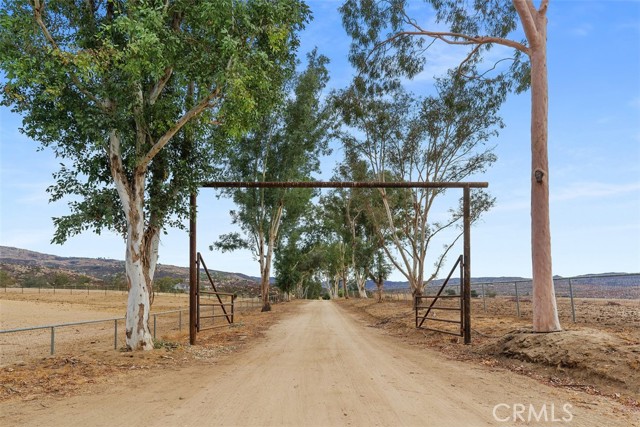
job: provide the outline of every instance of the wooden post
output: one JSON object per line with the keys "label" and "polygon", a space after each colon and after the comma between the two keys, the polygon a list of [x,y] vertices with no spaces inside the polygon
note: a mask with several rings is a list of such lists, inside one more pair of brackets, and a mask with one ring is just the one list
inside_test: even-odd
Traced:
{"label": "wooden post", "polygon": [[196,300],[196,281],[197,277],[196,260],[197,256],[196,241],[196,231],[197,223],[196,219],[197,197],[195,193],[191,193],[190,198],[190,227],[189,231],[190,241],[189,270],[190,274],[189,279],[189,322],[190,342],[191,346],[196,344],[196,311],[197,307]]}
{"label": "wooden post", "polygon": [[471,246],[470,237],[470,229],[471,225],[470,210],[470,187],[465,185],[463,197],[464,245],[463,259],[464,265],[463,302],[464,310],[463,315],[464,323],[463,328],[464,340],[464,344],[471,344],[471,318],[470,295],[470,284],[471,274],[470,251]]}

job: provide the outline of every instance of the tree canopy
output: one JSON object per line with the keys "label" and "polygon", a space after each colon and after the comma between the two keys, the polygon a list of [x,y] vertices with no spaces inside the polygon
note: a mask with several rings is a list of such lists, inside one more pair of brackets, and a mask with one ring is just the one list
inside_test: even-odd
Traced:
{"label": "tree canopy", "polygon": [[217,155],[213,136],[223,128],[225,133],[240,135],[256,126],[258,121],[282,95],[282,85],[294,71],[298,32],[309,18],[309,10],[301,0],[199,1],[125,1],[109,0],[29,2],[7,0],[0,6],[0,66],[6,77],[1,102],[23,116],[23,132],[60,157],[62,166],[49,190],[53,201],[69,197],[70,215],[55,219],[55,242],[60,243],[80,231],[112,229],[126,237],[126,272],[129,289],[126,332],[129,348],[152,348],[148,317],[161,230],[168,225],[181,226],[188,213],[187,197],[211,172],[211,157]]}

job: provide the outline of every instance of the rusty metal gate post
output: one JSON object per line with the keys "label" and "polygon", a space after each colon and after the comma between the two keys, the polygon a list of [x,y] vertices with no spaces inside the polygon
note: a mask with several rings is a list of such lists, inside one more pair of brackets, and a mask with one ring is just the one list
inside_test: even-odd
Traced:
{"label": "rusty metal gate post", "polygon": [[471,218],[470,217],[470,185],[465,185],[463,191],[463,215],[464,243],[463,262],[464,266],[463,289],[463,321],[464,319],[463,326],[464,344],[471,344],[471,318],[470,295],[471,264],[470,259],[471,246],[470,237]]}
{"label": "rusty metal gate post", "polygon": [[191,193],[190,198],[190,225],[189,234],[190,238],[189,269],[190,274],[189,277],[189,327],[190,345],[196,345],[196,329],[197,315],[196,311],[197,307],[196,300],[196,292],[197,270],[196,266],[197,258],[196,242],[197,206],[197,198],[196,193]]}

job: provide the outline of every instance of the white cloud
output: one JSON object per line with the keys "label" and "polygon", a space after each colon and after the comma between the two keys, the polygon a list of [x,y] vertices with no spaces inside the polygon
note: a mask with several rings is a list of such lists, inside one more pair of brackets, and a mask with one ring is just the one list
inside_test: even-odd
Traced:
{"label": "white cloud", "polygon": [[578,37],[584,37],[589,36],[593,29],[593,27],[591,24],[585,23],[570,29],[569,32],[572,35]]}
{"label": "white cloud", "polygon": [[640,192],[640,182],[634,183],[612,184],[593,182],[584,182],[580,183],[574,183],[557,191],[552,193],[550,197],[552,201],[565,201],[579,199],[598,198],[614,196],[629,193]]}

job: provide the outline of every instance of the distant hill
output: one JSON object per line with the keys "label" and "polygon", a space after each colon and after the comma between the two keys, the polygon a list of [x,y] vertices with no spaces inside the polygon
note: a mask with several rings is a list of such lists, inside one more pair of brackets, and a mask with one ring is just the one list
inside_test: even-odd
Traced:
{"label": "distant hill", "polygon": [[[121,277],[125,270],[125,261],[102,258],[62,257],[12,247],[0,246],[0,268],[4,271],[18,283],[25,277],[43,276],[50,277],[58,273],[62,273],[73,279],[77,279],[85,283],[99,284],[112,282],[116,278]],[[222,285],[220,290],[229,291],[245,290],[251,295],[259,293],[259,282],[254,278],[243,274],[209,270],[217,284]],[[189,268],[181,267],[159,263],[155,276],[156,280],[167,277],[188,281],[189,276]]]}
{"label": "distant hill", "polygon": [[[57,274],[65,274],[73,283],[89,283],[97,286],[110,283],[124,274],[124,261],[101,258],[61,257],[12,247],[0,246],[0,273],[4,273],[0,278],[20,285],[28,278],[41,278],[40,282],[49,281]],[[618,294],[621,290],[612,291],[613,288],[626,288],[626,292],[633,297],[640,293],[639,275],[617,277],[620,273],[604,273],[579,276],[573,279],[574,288],[579,289],[582,295],[596,296]],[[212,275],[220,291],[241,293],[254,296],[259,295],[259,278],[243,274],[211,270]],[[184,282],[188,281],[189,273],[188,268],[158,263],[155,279],[169,278],[180,279]],[[532,280],[526,277],[473,277],[472,283],[520,282]],[[386,281],[384,285],[387,292],[405,290],[409,288],[408,281]],[[430,287],[437,287],[443,283],[443,279],[438,279],[431,282]],[[375,290],[375,284],[371,281],[367,281],[366,288],[371,291]],[[450,284],[454,285],[458,283],[458,278],[452,277]],[[562,277],[556,276],[556,283],[562,283]],[[270,283],[275,283],[273,277]]]}

